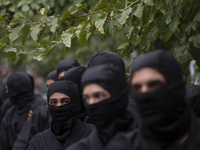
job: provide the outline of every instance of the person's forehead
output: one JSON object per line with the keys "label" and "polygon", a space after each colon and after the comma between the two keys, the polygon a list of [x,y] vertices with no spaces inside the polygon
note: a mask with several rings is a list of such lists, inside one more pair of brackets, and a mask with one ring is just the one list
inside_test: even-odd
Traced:
{"label": "person's forehead", "polygon": [[57,93],[53,93],[50,97],[50,100],[52,98],[56,98],[69,97],[69,96],[63,93],[55,92]]}
{"label": "person's forehead", "polygon": [[151,80],[165,80],[165,78],[160,72],[155,69],[151,68],[144,68],[140,69],[134,72],[133,77],[132,75],[131,83],[140,82],[147,82]]}

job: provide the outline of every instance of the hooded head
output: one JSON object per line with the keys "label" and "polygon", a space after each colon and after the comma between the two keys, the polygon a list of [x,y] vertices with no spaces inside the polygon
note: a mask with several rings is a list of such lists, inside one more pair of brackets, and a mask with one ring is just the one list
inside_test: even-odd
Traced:
{"label": "hooded head", "polygon": [[47,81],[46,82],[48,88],[50,84],[58,80],[57,75],[57,70],[54,70],[50,72],[47,76]]}
{"label": "hooded head", "polygon": [[[73,82],[77,85],[77,86],[80,91],[81,87],[80,82],[82,75],[86,69],[85,67],[81,66],[76,66],[78,67],[74,67],[70,69],[66,72],[65,72],[64,76],[64,80],[69,80]],[[80,92],[81,94],[81,91]]]}
{"label": "hooded head", "polygon": [[81,82],[83,89],[83,97],[86,97],[87,93],[84,93],[84,88],[89,85],[93,84],[97,84],[98,85],[104,89],[110,94],[110,98],[106,99],[102,101],[91,105],[89,104],[85,104],[89,116],[93,122],[95,124],[102,127],[110,122],[113,118],[117,117],[117,115],[125,110],[128,103],[127,84],[124,73],[121,69],[116,66],[112,64],[109,64],[105,65],[101,65],[92,67],[87,69],[84,73],[82,77]]}
{"label": "hooded head", "polygon": [[8,91],[8,96],[12,103],[20,105],[25,105],[30,102],[33,98],[33,82],[30,77],[27,73],[23,72],[19,71],[21,72],[16,72],[12,74],[8,77],[6,85],[7,85]]}
{"label": "hooded head", "polygon": [[[75,84],[70,81],[63,80],[61,81],[57,81],[52,83],[49,87],[47,93],[48,106],[50,114],[51,114],[53,121],[52,129],[55,135],[59,138],[63,140],[62,136],[63,134],[65,138],[67,133],[67,135],[68,135],[74,123],[77,119],[78,113],[80,109],[80,105],[79,94],[78,89]],[[65,96],[68,96],[70,100],[70,102],[61,106],[54,106],[49,103],[51,101],[49,101],[55,93],[65,94]],[[59,100],[59,97],[54,97],[54,100],[57,101]]]}
{"label": "hooded head", "polygon": [[[94,124],[97,128],[100,138],[104,144],[108,143],[111,138],[118,132],[128,130],[128,126],[130,125],[131,117],[130,115],[126,113],[126,109],[128,102],[128,90],[124,72],[121,68],[112,64],[103,64],[105,65],[100,65],[89,68],[85,71],[82,77],[81,82],[83,90],[83,98],[85,102],[85,107],[87,111],[89,117],[89,121]],[[93,103],[89,102],[93,100]]]}
{"label": "hooded head", "polygon": [[[79,62],[75,59],[64,59],[66,60],[61,60],[58,65],[57,70],[57,75],[58,79],[63,79],[64,72],[73,67],[80,66]],[[61,75],[62,71],[63,73],[63,75]],[[60,75],[60,78],[59,76]]]}
{"label": "hooded head", "polygon": [[125,66],[124,62],[121,57],[117,54],[113,52],[106,51],[98,53],[91,57],[90,61],[89,59],[88,67],[96,66],[98,65],[107,64],[111,63],[121,68],[121,69],[125,74]]}
{"label": "hooded head", "polygon": [[[179,64],[176,60],[169,52],[161,50],[157,50],[159,51],[155,51],[140,55],[133,63],[132,70],[131,83],[134,88],[136,82],[138,87],[143,84],[137,81],[138,77],[140,77],[145,74],[137,75],[143,70],[149,69],[154,71],[162,78],[157,78],[157,80],[164,84],[153,90],[145,92],[138,93],[133,90],[133,97],[136,103],[136,105],[143,120],[142,127],[142,132],[144,136],[150,138],[159,140],[166,144],[167,143],[175,142],[179,138],[184,134],[188,128],[189,124],[189,114],[186,108],[184,99],[185,91],[185,86],[182,72],[181,68]],[[151,86],[158,82],[151,82],[150,82],[147,85]],[[149,82],[152,78],[156,81],[155,77],[152,76],[151,78],[148,78]],[[143,81],[140,79],[141,82]]]}

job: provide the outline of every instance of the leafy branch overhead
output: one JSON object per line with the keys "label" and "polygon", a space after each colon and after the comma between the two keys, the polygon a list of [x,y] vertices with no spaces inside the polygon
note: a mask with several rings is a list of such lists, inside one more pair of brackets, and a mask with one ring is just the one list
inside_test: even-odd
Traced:
{"label": "leafy branch overhead", "polygon": [[[22,1],[18,6],[22,10],[16,14],[12,15],[12,13],[5,13],[0,16],[0,28],[3,34],[0,40],[0,47],[5,53],[9,53],[8,57],[13,57],[11,60],[17,61],[20,55],[32,54],[34,59],[41,61],[45,59],[47,55],[54,51],[56,46],[63,45],[67,48],[73,48],[73,41],[78,40],[81,47],[88,43],[90,38],[98,34],[101,38],[112,35],[114,37],[120,33],[120,38],[112,45],[117,45],[119,53],[123,56],[128,56],[134,49],[139,53],[150,51],[156,48],[164,48],[172,51],[181,63],[183,64],[194,58],[200,66],[200,59],[197,57],[200,56],[200,32],[199,28],[200,16],[200,2],[197,0],[183,1],[185,0],[168,0],[164,1],[144,0],[101,0],[92,5],[91,6],[92,1],[81,1],[68,7],[67,10],[61,13],[57,12],[53,7],[47,6],[42,8],[37,4],[31,5],[31,3],[22,4]],[[36,9],[35,14],[31,15],[30,16],[29,9]]]}

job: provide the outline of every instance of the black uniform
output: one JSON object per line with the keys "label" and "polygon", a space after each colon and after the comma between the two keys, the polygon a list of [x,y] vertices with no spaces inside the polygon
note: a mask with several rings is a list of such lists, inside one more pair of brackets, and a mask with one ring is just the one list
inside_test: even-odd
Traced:
{"label": "black uniform", "polygon": [[43,150],[56,149],[56,150],[60,149],[64,149],[82,138],[86,137],[91,131],[93,127],[92,125],[85,124],[81,122],[78,118],[78,113],[80,109],[80,103],[78,89],[75,84],[70,81],[63,80],[65,81],[57,81],[51,84],[49,87],[47,95],[48,101],[50,97],[50,96],[55,93],[61,93],[65,94],[70,97],[71,101],[69,104],[67,104],[60,106],[54,106],[50,105],[48,106],[50,114],[52,118],[52,123],[50,128],[40,133],[33,137],[28,148],[28,150]]}
{"label": "black uniform", "polygon": [[1,149],[6,150],[8,150],[12,148],[18,135],[26,121],[29,119],[32,114],[39,106],[46,105],[46,101],[40,97],[34,95],[33,92],[33,86],[29,76],[24,72],[16,72],[9,76],[9,77],[7,81],[8,93],[9,100],[11,101],[12,105],[7,111],[2,121],[0,136],[0,143]]}

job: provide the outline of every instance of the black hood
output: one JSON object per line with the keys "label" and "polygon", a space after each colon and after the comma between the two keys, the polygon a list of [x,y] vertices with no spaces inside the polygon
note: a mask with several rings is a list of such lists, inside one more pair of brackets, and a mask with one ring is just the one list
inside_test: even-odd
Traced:
{"label": "black hood", "polygon": [[99,133],[99,135],[103,143],[106,144],[115,133],[124,130],[128,130],[127,128],[127,124],[131,125],[130,124],[130,120],[131,121],[129,114],[126,114],[126,109],[128,102],[128,90],[124,72],[121,68],[112,64],[108,64],[104,65],[100,65],[89,68],[85,71],[83,75],[81,81],[83,89],[86,85],[93,84],[97,84],[99,85],[108,91],[111,97],[107,99],[97,103],[91,105],[87,104],[85,104],[86,109],[89,116],[90,122],[94,124],[97,128]]}
{"label": "black hood", "polygon": [[106,51],[98,53],[91,57],[91,58],[88,63],[88,67],[96,66],[98,65],[107,64],[111,63],[121,68],[121,69],[125,74],[125,66],[124,62],[121,57],[117,54],[113,52]]}
{"label": "black hood", "polygon": [[71,68],[73,67],[80,66],[79,62],[75,59],[64,59],[66,60],[61,60],[58,65],[57,70],[57,78],[61,72],[66,71]]}
{"label": "black hood", "polygon": [[136,105],[142,118],[142,124],[141,129],[142,133],[145,137],[158,140],[161,144],[165,146],[176,141],[177,140],[186,133],[189,128],[190,114],[188,109],[184,100],[185,92],[185,85],[181,68],[179,64],[173,56],[169,52],[161,50],[159,50],[140,55],[133,63],[132,70],[132,77],[134,77],[134,73],[138,70],[145,68],[151,68],[155,69],[159,72],[165,77],[166,81],[166,85],[159,89],[151,92],[141,93],[133,93],[133,97],[136,103]]}
{"label": "black hood", "polygon": [[49,74],[48,72],[47,79],[48,80],[50,79],[56,81],[58,80],[57,75],[57,70],[55,70],[51,71]]}
{"label": "black hood", "polygon": [[33,78],[26,73],[24,72],[15,72],[8,77],[6,85],[7,85],[8,91],[8,96],[12,103],[19,105],[25,105],[31,101],[33,100],[33,89],[34,87],[33,82]]}

